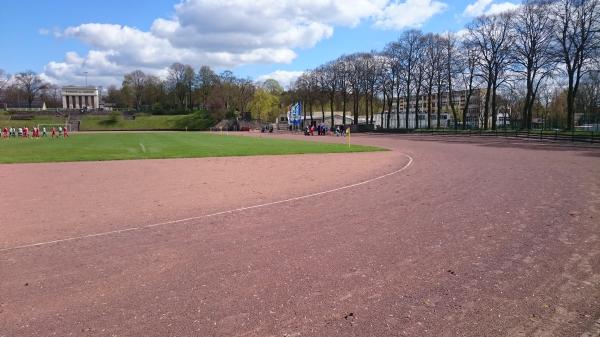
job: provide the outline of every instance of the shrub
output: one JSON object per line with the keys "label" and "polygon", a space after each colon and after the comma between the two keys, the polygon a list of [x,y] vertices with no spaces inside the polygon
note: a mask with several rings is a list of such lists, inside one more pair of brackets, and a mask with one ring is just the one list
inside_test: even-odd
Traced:
{"label": "shrub", "polygon": [[99,122],[99,124],[106,126],[113,125],[115,125],[118,121],[120,113],[116,111],[112,111],[107,118]]}
{"label": "shrub", "polygon": [[206,130],[214,125],[214,121],[211,117],[206,110],[199,110],[194,112],[175,122],[176,128],[180,129],[197,130]]}

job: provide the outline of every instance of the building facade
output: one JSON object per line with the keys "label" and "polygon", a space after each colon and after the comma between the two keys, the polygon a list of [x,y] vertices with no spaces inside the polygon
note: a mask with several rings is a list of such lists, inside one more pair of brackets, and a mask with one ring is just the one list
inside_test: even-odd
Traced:
{"label": "building facade", "polygon": [[94,87],[84,87],[70,86],[66,86],[62,88],[62,103],[63,109],[99,109],[100,105],[99,98],[99,90]]}
{"label": "building facade", "polygon": [[[382,114],[378,114],[376,124],[385,128],[417,128],[438,127],[438,94],[434,92],[431,96],[422,94],[419,98],[418,115],[416,119],[415,113],[417,109],[416,100],[415,96],[411,97],[409,111],[408,125],[406,125],[406,98],[401,96],[399,100],[394,100],[392,107],[392,112],[388,118],[387,113]],[[470,98],[465,122],[468,127],[476,128],[482,126],[484,122],[485,89],[474,89]],[[439,126],[443,128],[454,126],[455,123],[448,92],[441,93],[441,107],[439,117]],[[452,96],[457,116],[462,120],[462,115],[467,99],[468,90],[453,91]],[[428,120],[428,109],[431,101],[431,113]],[[399,106],[399,120],[397,120],[397,106]]]}

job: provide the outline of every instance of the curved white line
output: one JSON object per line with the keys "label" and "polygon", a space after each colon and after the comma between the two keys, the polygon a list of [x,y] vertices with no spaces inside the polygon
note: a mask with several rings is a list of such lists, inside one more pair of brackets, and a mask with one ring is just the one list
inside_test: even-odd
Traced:
{"label": "curved white line", "polygon": [[344,190],[371,183],[399,173],[411,166],[414,160],[411,156],[404,154],[410,161],[401,168],[397,170],[380,176],[356,183],[328,190],[282,200],[261,204],[243,207],[215,213],[192,217],[153,224],[110,231],[86,235],[36,243],[12,247],[0,249],[0,253],[15,250],[42,246],[60,243],[91,238],[147,229],[162,226],[171,225],[194,220],[228,214],[275,205],[286,203],[299,200],[311,198]]}

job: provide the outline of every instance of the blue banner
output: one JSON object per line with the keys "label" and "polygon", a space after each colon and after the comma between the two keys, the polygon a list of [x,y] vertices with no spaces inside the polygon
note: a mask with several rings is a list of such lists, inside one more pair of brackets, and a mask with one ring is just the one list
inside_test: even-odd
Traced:
{"label": "blue banner", "polygon": [[292,105],[288,113],[289,115],[288,119],[290,123],[291,124],[296,125],[296,126],[300,124],[302,119],[302,106],[300,102],[299,102]]}

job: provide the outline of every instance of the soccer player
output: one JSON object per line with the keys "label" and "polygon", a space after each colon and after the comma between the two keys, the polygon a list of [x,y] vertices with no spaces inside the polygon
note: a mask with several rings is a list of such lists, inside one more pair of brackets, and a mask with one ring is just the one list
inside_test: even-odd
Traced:
{"label": "soccer player", "polygon": [[68,136],[68,132],[66,126],[63,130],[64,134],[64,138],[67,138]]}
{"label": "soccer player", "polygon": [[58,131],[59,138],[62,137],[63,130],[62,126],[59,126]]}
{"label": "soccer player", "polygon": [[29,131],[28,127],[24,127],[23,130],[23,137],[28,138],[29,136]]}
{"label": "soccer player", "polygon": [[8,128],[6,127],[3,128],[2,137],[4,138],[8,138]]}
{"label": "soccer player", "polygon": [[43,127],[42,130],[42,137],[47,137],[47,131],[45,127]]}
{"label": "soccer player", "polygon": [[55,127],[52,127],[52,131],[51,136],[53,139],[56,135],[56,131]]}
{"label": "soccer player", "polygon": [[18,136],[21,137],[23,136],[23,128],[19,127],[18,130]]}

